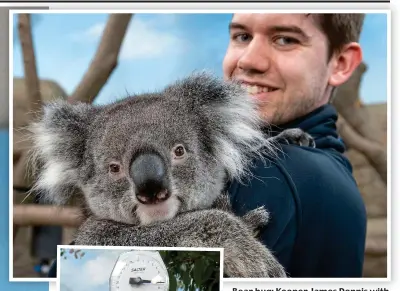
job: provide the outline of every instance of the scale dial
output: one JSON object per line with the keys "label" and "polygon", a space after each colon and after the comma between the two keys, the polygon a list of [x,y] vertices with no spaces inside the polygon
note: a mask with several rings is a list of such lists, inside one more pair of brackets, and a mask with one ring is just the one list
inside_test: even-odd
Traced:
{"label": "scale dial", "polygon": [[158,252],[150,251],[131,251],[126,253],[121,254],[113,269],[110,279],[110,291],[135,291],[133,290],[142,291],[169,291],[169,277],[168,272],[162,259]]}

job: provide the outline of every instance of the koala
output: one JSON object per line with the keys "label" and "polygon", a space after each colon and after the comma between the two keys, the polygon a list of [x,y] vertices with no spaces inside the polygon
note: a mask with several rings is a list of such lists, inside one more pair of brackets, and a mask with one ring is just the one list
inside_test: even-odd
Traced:
{"label": "koala", "polygon": [[265,124],[258,115],[256,102],[239,85],[232,82],[225,82],[205,73],[198,73],[177,81],[160,91],[131,96],[108,105],[98,106],[83,103],[73,104],[63,101],[52,102],[45,106],[41,117],[31,128],[34,146],[32,154],[33,161],[38,167],[38,177],[33,189],[46,200],[59,205],[65,204],[78,189],[83,195],[87,218],[76,234],[75,244],[86,245],[164,246],[173,247],[224,247],[224,273],[230,277],[286,277],[285,271],[270,251],[258,241],[254,234],[257,228],[266,224],[268,220],[268,213],[264,208],[255,209],[243,217],[236,217],[230,210],[229,200],[224,192],[224,187],[230,179],[242,180],[251,177],[251,165],[255,158],[261,158],[267,161],[269,157],[277,155],[277,142],[284,140],[307,146],[314,146],[312,138],[299,129],[290,129],[271,139],[265,132]]}

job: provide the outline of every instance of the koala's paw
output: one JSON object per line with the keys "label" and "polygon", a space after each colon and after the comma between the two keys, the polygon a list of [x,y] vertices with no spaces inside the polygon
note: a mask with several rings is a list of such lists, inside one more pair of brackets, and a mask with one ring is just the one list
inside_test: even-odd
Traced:
{"label": "koala's paw", "polygon": [[287,276],[287,275],[283,266],[276,261],[272,262],[269,262],[269,263],[264,271],[268,273],[270,278],[286,278]]}
{"label": "koala's paw", "polygon": [[271,252],[260,243],[255,241],[248,241],[248,245],[243,245],[241,249],[226,248],[224,249],[225,257],[224,269],[226,276],[233,278],[283,278],[287,277],[285,270],[283,267],[272,254]]}
{"label": "koala's paw", "polygon": [[260,207],[250,211],[244,215],[241,219],[247,224],[254,233],[256,237],[260,228],[266,226],[268,222],[270,217],[268,211],[262,206]]}
{"label": "koala's paw", "polygon": [[293,129],[289,129],[285,130],[275,137],[273,139],[278,142],[285,142],[288,144],[293,144],[306,147],[310,147],[315,148],[315,142],[313,137],[299,128],[291,128]]}

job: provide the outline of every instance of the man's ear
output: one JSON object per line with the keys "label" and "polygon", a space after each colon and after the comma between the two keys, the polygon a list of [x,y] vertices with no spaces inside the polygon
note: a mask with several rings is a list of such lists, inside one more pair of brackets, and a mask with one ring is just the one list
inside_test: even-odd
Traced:
{"label": "man's ear", "polygon": [[331,75],[328,82],[330,86],[336,87],[341,85],[347,81],[355,70],[360,64],[362,61],[363,56],[362,55],[362,49],[358,43],[353,42],[353,43],[348,44],[343,48],[341,52],[336,55],[334,55],[331,61],[333,66]]}
{"label": "man's ear", "polygon": [[33,147],[31,155],[32,159],[33,167],[38,165],[36,182],[32,190],[51,203],[60,204],[66,203],[75,191],[79,182],[79,170],[83,163],[86,145],[85,145],[88,134],[88,130],[97,108],[85,103],[71,104],[65,101],[57,101],[45,105],[40,120],[34,123],[30,127],[31,137],[33,141]]}

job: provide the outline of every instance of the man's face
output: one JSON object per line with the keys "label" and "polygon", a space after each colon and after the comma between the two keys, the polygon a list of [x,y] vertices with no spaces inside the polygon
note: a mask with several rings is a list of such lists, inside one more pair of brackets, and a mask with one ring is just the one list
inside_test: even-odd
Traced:
{"label": "man's face", "polygon": [[304,14],[235,14],[230,25],[230,41],[223,64],[223,72],[226,79],[238,79],[260,103],[260,112],[265,120],[275,125],[279,125],[292,120],[305,114],[325,103],[329,100],[330,89],[328,85],[333,66],[327,59],[328,55],[328,45],[326,36],[320,31],[312,16]]}

